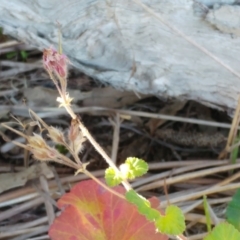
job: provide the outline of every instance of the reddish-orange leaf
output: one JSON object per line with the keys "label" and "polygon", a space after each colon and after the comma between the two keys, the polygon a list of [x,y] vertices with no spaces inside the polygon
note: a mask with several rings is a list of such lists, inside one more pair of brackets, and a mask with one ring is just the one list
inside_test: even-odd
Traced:
{"label": "reddish-orange leaf", "polygon": [[[144,240],[148,239],[155,240],[167,240],[168,236],[156,232],[153,223],[147,221],[145,217],[138,213],[136,206],[133,205],[125,200],[118,197],[107,191],[93,180],[89,180],[81,182],[73,187],[70,193],[65,194],[58,202],[58,207],[64,209],[60,216],[56,218],[49,231],[49,235],[52,240],[131,240]],[[118,186],[113,189],[122,194],[126,194],[123,187]],[[154,204],[156,207],[156,199],[154,199]]]}

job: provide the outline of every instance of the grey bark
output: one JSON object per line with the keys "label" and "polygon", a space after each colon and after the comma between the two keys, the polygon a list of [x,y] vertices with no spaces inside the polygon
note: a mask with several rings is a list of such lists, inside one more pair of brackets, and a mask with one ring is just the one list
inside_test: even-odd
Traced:
{"label": "grey bark", "polygon": [[[75,67],[89,75],[105,83],[109,83],[117,88],[155,95],[163,98],[174,97],[182,99],[191,99],[220,109],[227,110],[231,113],[236,106],[238,96],[240,89],[240,79],[221,66],[212,59],[168,28],[132,0],[26,0],[0,0],[0,24],[4,29],[6,33],[42,50],[52,45],[57,47],[58,39],[58,23],[60,23],[63,37],[62,43],[64,51]],[[239,1],[229,0],[142,0],[148,7],[186,35],[214,54],[223,61],[237,71],[240,66],[240,11]]]}

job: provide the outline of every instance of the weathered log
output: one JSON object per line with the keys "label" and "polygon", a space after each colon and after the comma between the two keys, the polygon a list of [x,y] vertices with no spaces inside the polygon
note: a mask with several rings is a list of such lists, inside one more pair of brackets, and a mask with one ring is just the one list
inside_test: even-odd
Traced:
{"label": "weathered log", "polygon": [[[165,98],[172,97],[190,99],[231,112],[236,106],[238,96],[240,89],[240,79],[211,58],[185,40],[162,23],[133,0],[62,0],[0,0],[0,24],[6,33],[40,49],[51,46],[57,46],[58,40],[58,24],[60,24],[63,37],[62,41],[63,49],[70,59],[73,65],[85,73],[103,82],[108,83],[119,89],[133,90],[137,92],[152,94]],[[240,64],[240,10],[239,1],[229,0],[141,0],[159,16],[212,53],[236,71],[238,71]]]}

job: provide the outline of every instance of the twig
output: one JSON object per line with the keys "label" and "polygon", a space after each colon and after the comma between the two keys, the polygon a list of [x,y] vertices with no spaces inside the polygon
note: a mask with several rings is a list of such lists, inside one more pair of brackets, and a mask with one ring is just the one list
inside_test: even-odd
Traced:
{"label": "twig", "polygon": [[[199,191],[199,189],[195,189],[195,191],[193,194],[192,192],[188,194],[187,194],[183,192],[176,197],[172,198],[170,197],[171,204],[183,201],[186,201],[190,199],[195,199],[204,195],[208,195],[210,194],[223,192],[238,189],[236,188],[240,188],[240,183],[233,183],[224,186],[216,187],[209,187],[211,188],[203,187],[205,188],[204,190],[201,186]],[[163,206],[167,206],[167,202],[168,201],[162,200],[160,205]]]}
{"label": "twig", "polygon": [[[86,127],[82,124],[80,120],[78,120],[79,126],[82,132],[94,147],[101,156],[105,159],[109,166],[113,168],[118,174],[119,172],[119,170],[114,163],[113,163],[111,159],[106,153],[103,149],[96,141],[89,132]],[[122,182],[127,191],[131,189],[131,186],[126,180]]]}
{"label": "twig", "polygon": [[223,165],[221,163],[217,162],[210,162],[206,163],[192,164],[191,165],[180,167],[176,169],[172,169],[168,171],[163,172],[158,174],[154,174],[153,176],[146,177],[142,179],[137,180],[131,185],[135,188],[147,183],[152,182],[157,180],[158,181],[163,178],[166,178],[171,175],[171,176],[178,175],[178,174],[190,171],[207,167],[219,165]]}
{"label": "twig", "polygon": [[[226,123],[222,123],[211,121],[202,120],[190,118],[176,116],[172,116],[164,114],[152,113],[140,111],[123,110],[104,107],[80,107],[78,108],[74,108],[74,112],[77,113],[85,113],[102,112],[103,115],[106,115],[118,113],[121,115],[137,116],[142,117],[158,119],[164,119],[170,121],[182,122],[207,126],[211,126],[216,127],[229,129],[231,128],[231,124]],[[66,110],[65,109],[55,108],[35,107],[31,107],[33,111],[38,112],[38,116],[42,118],[55,117],[57,116],[66,114]],[[0,111],[10,111],[15,115],[28,117],[29,116],[28,112],[28,108],[24,106],[10,106],[0,105]],[[240,130],[240,127],[237,128]]]}
{"label": "twig", "polygon": [[[197,171],[196,171],[192,173],[188,173],[184,175],[174,177],[170,178],[167,179],[166,182],[167,185],[179,182],[183,182],[184,181],[202,176],[205,176],[216,173],[223,172],[233,169],[237,169],[240,168],[240,163],[236,164],[230,164],[226,166],[217,167],[205,170]],[[136,191],[145,191],[154,188],[160,187],[164,185],[164,180],[160,180],[162,181],[157,181],[143,186],[136,189]]]}
{"label": "twig", "polygon": [[2,221],[2,220],[10,218],[19,213],[26,210],[38,205],[42,203],[43,201],[42,197],[37,197],[39,198],[36,198],[32,200],[21,205],[17,206],[5,211],[0,213],[0,221]]}
{"label": "twig", "polygon": [[[53,222],[55,218],[54,210],[53,206],[49,200],[45,197],[43,195],[45,207],[48,218],[48,222],[50,226]],[[39,178],[42,189],[44,192],[49,193],[49,188],[48,183],[45,177],[44,176],[40,176],[40,178]]]}
{"label": "twig", "polygon": [[125,196],[117,192],[113,189],[109,187],[102,182],[88,171],[86,170],[85,169],[84,173],[95,181],[105,189],[115,195],[122,199],[125,199]]}
{"label": "twig", "polygon": [[45,233],[48,231],[49,227],[47,226],[38,226],[40,227],[36,227],[34,230],[34,231],[31,232],[24,235],[21,235],[17,237],[12,239],[13,240],[26,240],[26,239],[30,240],[29,237],[35,236],[40,234]]}
{"label": "twig", "polygon": [[111,124],[112,123],[114,130],[113,136],[112,151],[111,158],[115,165],[117,161],[118,146],[119,144],[120,125],[121,125],[120,119],[120,115],[117,113],[115,117],[115,121],[110,120]]}

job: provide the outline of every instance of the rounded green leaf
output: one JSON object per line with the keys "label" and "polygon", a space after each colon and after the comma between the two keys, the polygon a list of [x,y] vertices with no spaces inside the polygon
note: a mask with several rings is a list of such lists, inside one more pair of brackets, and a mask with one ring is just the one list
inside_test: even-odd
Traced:
{"label": "rounded green leaf", "polygon": [[222,222],[224,223],[221,223],[214,228],[212,232],[205,237],[204,240],[239,240],[240,238],[240,232],[230,224],[226,222]]}
{"label": "rounded green leaf", "polygon": [[145,174],[148,170],[148,165],[144,160],[133,157],[128,157],[125,162],[120,168],[121,172],[124,177],[124,178],[129,179],[133,179],[137,177],[139,177]]}
{"label": "rounded green leaf", "polygon": [[185,221],[184,216],[181,210],[181,209],[176,206],[172,205],[171,205],[167,207],[165,212],[165,216],[161,216],[155,221],[155,225],[157,229],[159,232],[171,235],[178,235],[182,233],[185,229]]}
{"label": "rounded green leaf", "polygon": [[105,172],[105,179],[107,184],[112,187],[119,185],[122,181],[123,180],[121,176],[117,173],[116,172],[113,168],[110,167],[106,169]]}
{"label": "rounded green leaf", "polygon": [[149,201],[142,196],[138,194],[133,190],[129,190],[128,192],[127,190],[125,197],[126,195],[126,199],[130,202],[134,204],[139,208],[147,206],[149,208],[150,208],[150,204]]}
{"label": "rounded green leaf", "polygon": [[126,194],[126,199],[130,202],[137,206],[139,213],[140,213],[146,217],[149,221],[153,221],[153,222],[161,216],[160,212],[157,210],[153,208],[151,208],[151,205],[149,201],[142,196],[138,194],[133,190],[129,190]]}
{"label": "rounded green leaf", "polygon": [[151,208],[149,209],[148,210],[144,212],[145,217],[150,221],[155,222],[161,215],[161,214],[158,210]]}

